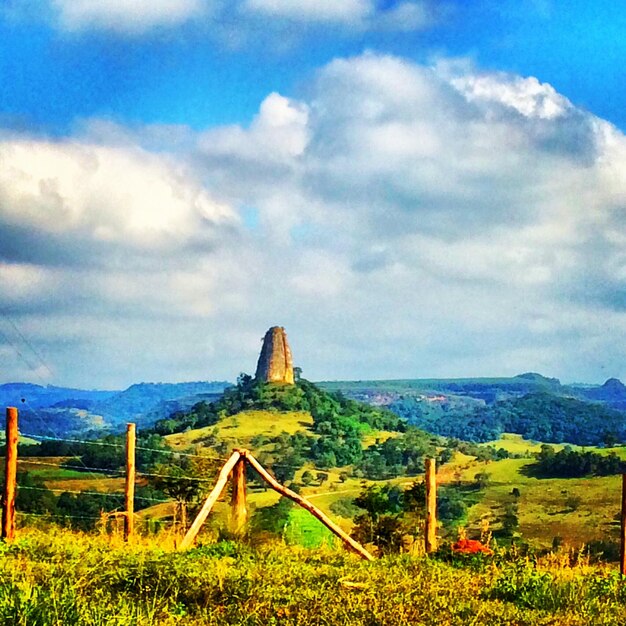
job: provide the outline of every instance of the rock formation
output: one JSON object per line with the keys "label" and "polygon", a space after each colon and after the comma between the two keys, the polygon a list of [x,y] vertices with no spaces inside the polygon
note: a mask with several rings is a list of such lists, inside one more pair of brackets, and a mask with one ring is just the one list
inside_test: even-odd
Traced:
{"label": "rock formation", "polygon": [[292,356],[285,331],[283,327],[276,326],[269,329],[265,335],[256,370],[256,379],[264,382],[288,384],[294,384],[294,376]]}

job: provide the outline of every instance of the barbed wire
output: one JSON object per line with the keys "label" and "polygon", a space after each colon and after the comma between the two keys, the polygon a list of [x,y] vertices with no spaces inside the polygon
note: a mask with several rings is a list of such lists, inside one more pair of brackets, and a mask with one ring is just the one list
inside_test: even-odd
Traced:
{"label": "barbed wire", "polygon": [[[81,490],[72,490],[68,489],[44,487],[26,486],[18,486],[18,489],[22,489],[40,491],[48,491],[56,493],[68,493],[78,495],[89,495],[107,497],[123,498],[125,494],[117,493],[104,492]],[[154,498],[146,496],[141,496],[135,495],[134,499],[161,503],[172,502],[172,499],[166,499]]]}
{"label": "barbed wire", "polygon": [[124,444],[118,444],[110,442],[106,442],[93,440],[86,440],[45,435],[26,433],[20,432],[21,436],[37,440],[48,441],[58,441],[70,443],[74,443],[91,445],[113,447],[120,448],[124,448]]}
{"label": "barbed wire", "polygon": [[[20,511],[15,511],[16,515],[23,516],[45,518],[68,519],[72,519],[101,521],[109,516],[114,515],[120,516],[125,515],[125,511],[113,511],[105,512],[99,516],[88,516],[68,514],[39,513],[35,513]],[[147,518],[138,516],[138,512],[134,512],[134,519],[135,524],[144,524],[148,525],[153,524],[165,526],[165,524],[174,528],[181,525],[181,522],[177,520],[168,520]]]}
{"label": "barbed wire", "polygon": [[41,513],[32,513],[20,511],[15,511],[16,515],[21,516],[44,517],[67,519],[78,519],[99,520],[103,518],[100,516],[81,516],[71,515],[55,514],[47,513],[43,514]]}
{"label": "barbed wire", "polygon": [[[18,327],[15,321],[5,312],[0,311],[2,316],[12,327],[24,344],[28,347],[31,352],[47,371],[52,379],[54,375],[51,369],[46,362],[41,354],[27,338]],[[27,364],[34,373],[38,376],[38,369],[33,367],[17,349],[16,347],[4,332],[2,332],[3,335],[11,344],[13,348],[18,354]],[[43,377],[39,376],[42,381],[43,381]]]}
{"label": "barbed wire", "polygon": [[[119,443],[62,437],[19,432],[22,437],[30,438],[35,440],[48,441],[55,441],[85,445],[112,447],[120,449],[125,449],[125,443]],[[199,458],[205,460],[218,461],[223,463],[227,461],[227,458],[214,457],[206,455],[186,452],[169,449],[152,448],[144,446],[136,446],[135,449],[155,453],[168,454],[172,456],[179,456]]]}
{"label": "barbed wire", "polygon": [[173,480],[189,480],[201,482],[214,482],[216,478],[205,478],[189,476],[181,476],[162,474],[136,471],[136,475],[142,477],[150,477],[163,478]]}
{"label": "barbed wire", "polygon": [[[91,473],[103,473],[115,475],[121,478],[125,477],[125,471],[106,468],[99,468],[70,465],[60,465],[56,463],[32,460],[28,457],[19,459],[19,464],[37,465],[49,467],[53,467],[59,469],[69,469],[79,471],[87,470]],[[150,477],[172,479],[191,480],[205,482],[213,482],[215,478],[206,478],[184,475],[163,474],[151,472],[136,471],[136,476],[141,477]],[[96,480],[102,479],[99,476]],[[61,476],[59,479],[62,480]]]}
{"label": "barbed wire", "polygon": [[101,473],[116,474],[121,477],[125,475],[125,471],[106,468],[99,468],[71,465],[61,465],[57,463],[48,462],[33,460],[30,459],[38,457],[22,457],[18,459],[19,464],[37,465],[53,467],[61,470],[64,469],[72,469],[80,472],[85,470],[89,473]]}

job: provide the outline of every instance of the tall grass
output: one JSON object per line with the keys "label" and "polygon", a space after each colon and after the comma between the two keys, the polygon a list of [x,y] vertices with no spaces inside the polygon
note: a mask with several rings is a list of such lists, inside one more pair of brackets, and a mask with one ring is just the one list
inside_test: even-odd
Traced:
{"label": "tall grass", "polygon": [[599,568],[554,566],[547,569],[521,558],[514,562],[485,562],[482,567],[457,567],[439,560],[406,556],[387,557],[368,564],[343,551],[325,547],[314,551],[277,543],[255,547],[233,542],[220,542],[179,554],[156,540],[141,539],[127,547],[116,539],[61,530],[32,531],[10,545],[0,544],[0,623],[18,626],[121,626],[227,624],[258,625],[435,625],[464,626],[482,624],[521,626],[553,625],[566,626],[616,626],[626,623],[626,593],[619,577]]}

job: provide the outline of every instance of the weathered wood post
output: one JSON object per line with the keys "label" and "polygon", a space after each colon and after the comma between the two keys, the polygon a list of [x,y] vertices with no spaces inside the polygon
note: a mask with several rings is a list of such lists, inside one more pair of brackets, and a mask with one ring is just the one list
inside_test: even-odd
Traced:
{"label": "weathered wood post", "polygon": [[622,576],[626,576],[626,474],[622,474],[622,510],[621,514],[620,545],[620,552],[619,565]]}
{"label": "weathered wood post", "polygon": [[214,487],[208,496],[200,511],[178,547],[179,551],[190,547],[199,531],[209,514],[213,506],[219,497],[228,481],[229,476],[241,457],[240,451],[235,450],[221,469]]}
{"label": "weathered wood post", "polygon": [[238,534],[242,534],[244,530],[247,519],[246,494],[246,465],[245,458],[242,456],[234,467],[232,474],[232,489],[231,512],[231,528],[233,533]]}
{"label": "weathered wood post", "polygon": [[8,407],[6,410],[6,427],[5,431],[6,441],[5,464],[5,482],[2,503],[3,508],[2,513],[2,539],[6,541],[13,541],[15,534],[15,503],[17,483],[18,433],[18,410],[14,407]]}
{"label": "weathered wood post", "polygon": [[437,550],[437,540],[436,536],[437,528],[436,514],[437,500],[436,471],[436,466],[435,459],[431,458],[426,458],[425,463],[426,504],[427,511],[425,529],[425,549],[426,553],[431,553]]}
{"label": "weathered wood post", "polygon": [[135,480],[136,469],[135,458],[136,432],[136,425],[128,422],[126,434],[126,472],[125,495],[124,537],[124,540],[128,542],[134,531],[134,502]]}
{"label": "weathered wood post", "polygon": [[283,486],[263,468],[253,455],[246,451],[241,451],[245,458],[263,479],[275,490],[279,493],[295,502],[303,508],[308,511],[344,542],[349,548],[365,559],[371,561],[374,557],[362,546],[346,533],[320,510],[298,494]]}

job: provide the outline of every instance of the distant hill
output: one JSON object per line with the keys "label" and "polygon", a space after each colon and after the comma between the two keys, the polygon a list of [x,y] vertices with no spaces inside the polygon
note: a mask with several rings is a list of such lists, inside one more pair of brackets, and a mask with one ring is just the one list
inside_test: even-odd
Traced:
{"label": "distant hill", "polygon": [[590,387],[578,390],[580,396],[593,401],[605,403],[615,408],[626,410],[626,386],[619,380],[615,378],[610,378],[601,387]]}
{"label": "distant hill", "polygon": [[45,408],[56,406],[64,408],[87,408],[105,400],[119,392],[116,391],[85,390],[52,386],[53,385],[44,386],[28,383],[17,383],[7,383],[0,385],[0,406],[14,406],[19,407],[24,405],[34,409]]}
{"label": "distant hill", "polygon": [[212,401],[218,398],[231,383],[224,381],[171,383],[142,383],[136,384],[123,391],[84,390],[24,383],[9,383],[0,385],[0,402],[5,406],[17,406],[20,413],[20,429],[24,432],[49,436],[76,436],[91,437],[121,430],[126,422],[132,421],[145,428],[177,411],[186,410],[201,401]]}
{"label": "distant hill", "polygon": [[487,441],[498,438],[502,432],[519,433],[527,438],[556,443],[565,442],[587,445],[626,441],[626,387],[617,379],[610,379],[602,385],[562,385],[558,379],[530,372],[507,378],[419,379],[413,380],[324,382],[319,384],[322,388],[341,392],[348,397],[388,408],[415,426],[436,434],[474,441]]}
{"label": "distant hill", "polygon": [[92,407],[90,413],[102,416],[106,422],[115,428],[129,421],[133,421],[141,425],[152,425],[155,421],[167,417],[172,413],[190,408],[201,400],[210,402],[220,397],[224,390],[232,384],[224,380],[212,382],[164,383],[143,383],[135,384],[125,390],[107,398]]}
{"label": "distant hill", "polygon": [[410,424],[439,435],[471,441],[488,441],[497,439],[505,432],[521,434],[525,439],[554,443],[568,443],[582,445],[611,445],[626,441],[626,413],[602,404],[543,392],[537,392],[496,402],[490,405],[475,405],[471,408],[466,405],[447,402],[431,403],[405,398],[390,404],[388,408],[407,419]]}
{"label": "distant hill", "polygon": [[[317,383],[320,387],[329,391],[339,391],[349,397],[366,401],[376,401],[378,397],[396,398],[407,395],[412,396],[446,395],[472,398],[482,400],[489,403],[510,397],[540,391],[567,392],[567,388],[563,387],[558,379],[545,377],[540,374],[530,372],[511,377],[436,379],[408,379],[368,381],[328,381]],[[383,398],[378,404],[386,404]]]}

